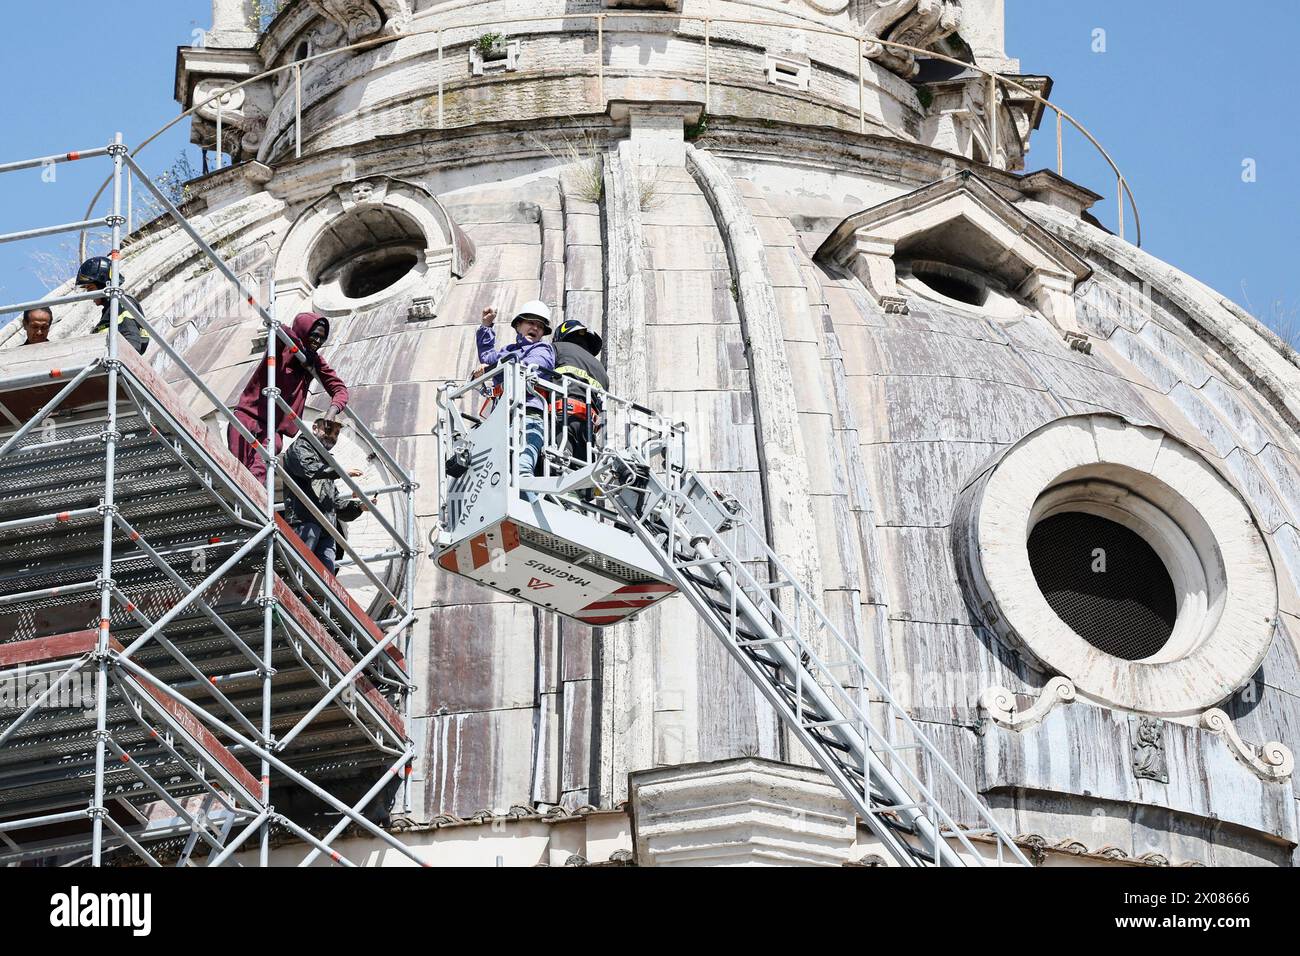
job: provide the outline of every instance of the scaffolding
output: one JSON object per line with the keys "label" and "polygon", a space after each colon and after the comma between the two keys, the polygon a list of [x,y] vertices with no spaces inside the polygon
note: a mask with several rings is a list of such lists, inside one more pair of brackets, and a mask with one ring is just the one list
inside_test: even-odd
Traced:
{"label": "scaffolding", "polygon": [[[277,365],[301,359],[297,345],[135,162],[118,134],[107,147],[0,165],[0,174],[104,157],[113,165],[110,215],[0,235],[3,243],[104,226],[112,232],[108,288],[1,306],[0,313],[106,299],[109,334],[61,340],[9,351],[0,374],[0,865],[141,862],[150,866],[267,862],[274,833],[302,840],[312,848],[301,864],[326,859],[352,866],[332,845],[351,825],[367,832],[417,864],[422,859],[378,822],[392,800],[406,806],[415,753],[408,729],[416,540],[413,480],[350,408],[343,413],[382,479],[363,489],[306,427],[298,431],[335,470],[391,544],[362,556],[291,480],[282,480],[276,456],[233,415],[144,315],[139,322],[180,372],[267,463],[262,485],[226,449],[216,426],[200,419],[116,332],[124,290],[120,274],[123,185],[135,175],[267,327],[265,435],[295,415],[276,387]],[[350,591],[313,556],[279,513],[276,490],[281,484],[332,536],[365,587]],[[257,836],[257,850],[234,856]]]}

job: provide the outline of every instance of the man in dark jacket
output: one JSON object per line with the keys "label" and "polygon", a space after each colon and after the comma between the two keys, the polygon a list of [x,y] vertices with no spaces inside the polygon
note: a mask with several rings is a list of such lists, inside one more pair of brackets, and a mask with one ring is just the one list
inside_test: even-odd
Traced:
{"label": "man in dark jacket", "polygon": [[[133,297],[124,293],[119,297],[118,330],[141,355],[145,352],[149,344],[150,336],[140,320],[143,315],[141,304]],[[75,283],[79,289],[95,291],[107,288],[111,277],[111,260],[106,256],[96,256],[85,261],[78,271]],[[111,304],[107,297],[93,299],[95,304],[101,306],[101,317],[92,332],[99,334],[109,329]],[[119,283],[123,283],[125,277],[119,274]]]}
{"label": "man in dark jacket", "polygon": [[[543,341],[544,336],[551,333],[549,308],[539,300],[527,302],[517,310],[511,324],[516,333],[516,342],[501,349],[496,349],[494,324],[497,314],[494,308],[485,308],[475,337],[480,363],[474,374],[475,379],[498,365],[511,361],[534,366],[548,373],[555,368],[555,352],[551,345]],[[532,392],[526,398],[525,446],[520,453],[519,476],[532,476],[545,443],[543,398]],[[526,493],[525,498],[530,501],[535,500],[534,493]]]}
{"label": "man in dark jacket", "polygon": [[[340,494],[334,480],[340,476],[306,438],[299,436],[284,453],[283,466],[286,475],[336,528],[341,528],[341,523],[356,520],[363,512],[362,503],[349,494]],[[294,494],[286,495],[285,518],[307,547],[321,562],[330,573],[334,573],[338,541],[319,522]],[[313,434],[325,449],[332,451],[338,439],[341,425],[337,420],[317,419],[312,426]],[[348,475],[358,477],[364,473],[358,469],[350,469]]]}
{"label": "man in dark jacket", "polygon": [[[282,436],[290,437],[298,433],[297,417],[303,413],[313,378],[319,378],[332,403],[326,417],[335,418],[348,403],[349,395],[346,385],[319,353],[329,336],[330,322],[318,313],[305,312],[297,315],[287,332],[294,344],[292,348],[280,343],[276,365],[276,384],[283,400],[292,408],[295,418],[288,418],[279,407],[276,413],[277,428],[272,444],[268,439],[266,423],[266,396],[262,395],[268,381],[266,360],[259,361],[241,393],[233,414],[252,434],[255,439],[273,453],[278,453]],[[261,484],[266,477],[266,463],[259,453],[232,425],[227,432],[228,447]]]}
{"label": "man in dark jacket", "polygon": [[609,380],[607,371],[599,356],[603,346],[601,337],[576,319],[565,319],[553,335],[556,357],[555,377],[566,376],[590,388],[590,393],[580,388],[565,400],[556,399],[556,422],[563,422],[568,434],[569,455],[582,462],[586,462],[589,448],[595,437],[603,404],[599,394],[608,390]]}
{"label": "man in dark jacket", "polygon": [[26,334],[24,345],[39,344],[48,341],[53,318],[51,310],[47,308],[37,308],[22,312],[22,326]]}

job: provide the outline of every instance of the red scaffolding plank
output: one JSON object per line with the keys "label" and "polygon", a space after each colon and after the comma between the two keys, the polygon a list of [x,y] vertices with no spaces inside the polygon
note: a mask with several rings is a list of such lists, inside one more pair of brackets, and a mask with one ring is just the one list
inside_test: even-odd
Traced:
{"label": "red scaffolding plank", "polygon": [[[229,782],[246,792],[242,795],[251,803],[257,803],[259,788],[257,781],[216,737],[181,703],[148,683],[125,674],[123,679],[138,693],[148,696],[160,710],[170,717],[176,729],[188,737],[191,748],[204,753],[224,770]],[[95,650],[98,638],[98,630],[84,630],[0,645],[0,666],[28,666],[79,657]],[[123,646],[111,636],[108,643],[111,652],[122,652]]]}

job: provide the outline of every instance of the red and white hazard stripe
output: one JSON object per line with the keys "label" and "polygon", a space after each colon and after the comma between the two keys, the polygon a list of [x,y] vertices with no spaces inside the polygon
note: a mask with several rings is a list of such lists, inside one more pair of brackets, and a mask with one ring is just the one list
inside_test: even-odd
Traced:
{"label": "red and white hazard stripe", "polygon": [[494,553],[511,551],[518,547],[520,542],[518,528],[512,522],[506,521],[497,526],[464,541],[441,555],[438,559],[440,566],[451,572],[464,574],[482,567],[490,562]]}
{"label": "red and white hazard stripe", "polygon": [[612,625],[620,622],[665,598],[677,590],[673,585],[661,583],[645,583],[625,586],[583,608],[574,615],[577,619],[594,626]]}

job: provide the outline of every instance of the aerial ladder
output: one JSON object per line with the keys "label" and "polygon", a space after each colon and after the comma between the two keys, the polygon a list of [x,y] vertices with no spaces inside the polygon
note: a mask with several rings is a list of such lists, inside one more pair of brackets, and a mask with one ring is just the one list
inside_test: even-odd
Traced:
{"label": "aerial ladder", "polygon": [[[775,552],[737,499],[715,492],[686,464],[686,426],[667,421],[649,409],[568,379],[550,380],[533,367],[509,363],[466,383],[445,383],[439,394],[440,527],[432,534],[433,554],[443,568],[589,626],[605,626],[628,620],[680,592],[847,800],[895,864],[906,866],[1030,865],[1017,845],[869,667],[860,648],[849,641]],[[537,475],[519,474],[529,395],[543,398],[544,446]],[[593,416],[575,419],[570,410],[600,408],[598,430]]]}

